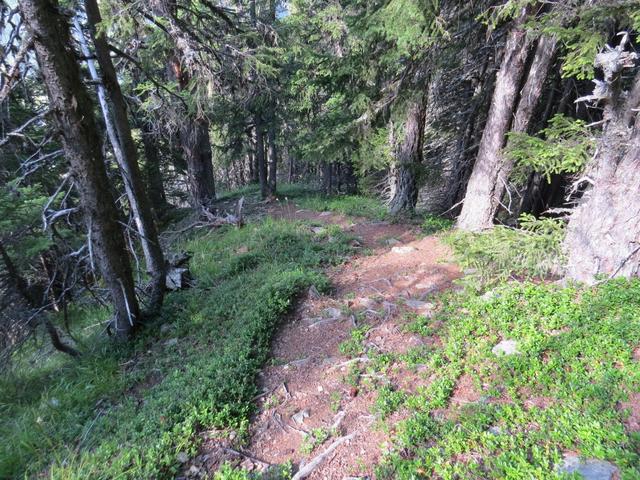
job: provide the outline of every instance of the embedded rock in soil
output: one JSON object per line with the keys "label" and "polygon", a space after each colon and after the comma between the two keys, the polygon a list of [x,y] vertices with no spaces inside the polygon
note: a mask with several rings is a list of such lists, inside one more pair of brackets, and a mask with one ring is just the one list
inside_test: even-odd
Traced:
{"label": "embedded rock in soil", "polygon": [[333,319],[338,319],[342,317],[342,313],[341,310],[333,307],[329,307],[324,310],[324,314],[327,316],[324,318]]}
{"label": "embedded rock in soil", "polygon": [[399,247],[394,247],[392,248],[392,252],[398,254],[408,254],[416,251],[418,250],[414,247],[408,246],[403,246]]}
{"label": "embedded rock in soil", "polygon": [[405,301],[405,305],[410,308],[417,310],[422,313],[428,312],[433,309],[434,305],[428,302],[421,301],[419,300],[409,299]]}
{"label": "embedded rock in soil", "polygon": [[496,355],[504,355],[508,356],[520,353],[518,349],[518,342],[514,340],[504,340],[493,347],[492,352]]}
{"label": "embedded rock in soil", "polygon": [[297,424],[303,424],[305,419],[309,417],[310,415],[308,410],[303,410],[293,415],[292,418]]}
{"label": "embedded rock in soil", "polygon": [[573,454],[566,454],[562,462],[557,469],[559,473],[571,474],[576,473],[582,476],[586,480],[612,480],[618,469],[611,463],[606,461],[595,459],[582,459],[578,456]]}
{"label": "embedded rock in soil", "polygon": [[321,294],[320,293],[315,285],[313,285],[308,289],[309,298],[313,300],[317,300],[321,298]]}

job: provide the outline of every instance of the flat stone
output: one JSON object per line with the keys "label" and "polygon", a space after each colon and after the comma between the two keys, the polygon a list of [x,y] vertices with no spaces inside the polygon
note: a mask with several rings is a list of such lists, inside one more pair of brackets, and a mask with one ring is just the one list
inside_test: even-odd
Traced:
{"label": "flat stone", "polygon": [[520,353],[518,349],[518,342],[514,340],[504,340],[493,347],[492,352],[496,355],[501,356],[499,355],[504,355],[508,356]]}
{"label": "flat stone", "polygon": [[319,235],[323,234],[326,232],[326,228],[322,227],[312,227],[311,230],[314,234]]}
{"label": "flat stone", "polygon": [[332,214],[331,212],[327,211],[320,213],[320,215],[318,216],[324,217],[331,216]]}
{"label": "flat stone", "polygon": [[308,410],[302,410],[291,417],[294,421],[295,422],[300,425],[304,423],[304,420],[310,416],[310,414]]}
{"label": "flat stone", "polygon": [[376,303],[373,299],[366,297],[361,297],[356,299],[356,302],[358,306],[365,308],[373,308],[376,304]]}
{"label": "flat stone", "polygon": [[401,247],[395,246],[397,247],[393,247],[391,251],[394,253],[399,254],[408,254],[416,251],[418,250],[414,247],[408,246],[399,246]]}
{"label": "flat stone", "polygon": [[611,463],[603,460],[595,459],[582,459],[578,456],[573,454],[566,454],[562,462],[557,469],[559,473],[565,473],[570,474],[577,473],[582,476],[585,480],[611,480],[617,471],[617,467]]}
{"label": "flat stone", "polygon": [[177,338],[173,338],[164,342],[164,345],[167,346],[174,346],[178,344],[178,340]]}
{"label": "flat stone", "polygon": [[433,314],[435,306],[431,303],[413,299],[405,299],[405,305],[410,308],[416,310],[420,314],[424,316],[430,316]]}
{"label": "flat stone", "polygon": [[338,319],[342,317],[342,313],[340,309],[333,307],[329,307],[324,310],[325,317],[327,318],[334,319]]}
{"label": "flat stone", "polygon": [[385,244],[389,246],[392,246],[397,245],[401,243],[400,241],[394,238],[390,238],[386,240],[385,239]]}

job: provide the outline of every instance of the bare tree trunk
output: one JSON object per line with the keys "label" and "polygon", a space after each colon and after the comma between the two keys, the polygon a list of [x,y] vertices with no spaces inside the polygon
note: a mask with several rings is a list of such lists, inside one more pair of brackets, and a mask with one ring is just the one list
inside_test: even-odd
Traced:
{"label": "bare tree trunk", "polygon": [[275,127],[273,124],[269,126],[268,133],[268,146],[269,168],[269,188],[272,195],[276,193],[277,185],[277,174],[278,152],[276,142],[276,134]]}
{"label": "bare tree trunk", "polygon": [[599,275],[630,277],[638,276],[640,272],[640,185],[640,123],[637,119],[640,105],[640,74],[636,73],[633,87],[630,92],[621,92],[621,80],[623,68],[628,68],[635,63],[637,55],[624,52],[625,41],[619,48],[597,55],[596,64],[604,69],[607,86],[606,97],[594,96],[596,100],[605,100],[604,120],[605,125],[594,160],[593,170],[589,172],[592,182],[570,219],[564,244],[567,256],[567,276],[574,280],[593,283]]}
{"label": "bare tree trunk", "polygon": [[493,98],[474,167],[468,183],[462,210],[457,222],[457,227],[463,230],[476,231],[491,227],[500,196],[496,194],[496,189],[501,182],[498,175],[504,162],[501,153],[506,141],[506,135],[510,128],[518,94],[525,68],[528,54],[527,32],[522,25],[526,17],[526,12],[511,31],[506,42],[505,51],[500,70],[497,75]]}
{"label": "bare tree trunk", "polygon": [[408,108],[407,119],[403,129],[404,133],[402,143],[398,148],[396,163],[396,182],[394,195],[388,208],[393,215],[402,212],[410,212],[414,210],[417,202],[419,189],[417,180],[423,157],[423,151],[427,96],[426,92],[421,94],[419,98],[413,101]]}
{"label": "bare tree trunk", "polygon": [[114,323],[117,337],[127,338],[138,322],[139,310],[130,262],[117,209],[109,187],[101,146],[90,97],[82,82],[79,68],[69,49],[71,42],[68,24],[61,14],[56,0],[21,0],[19,4],[23,17],[34,37],[34,45],[56,124],[61,135],[66,157],[70,162],[80,196],[87,223],[92,249],[97,259],[114,307]]}
{"label": "bare tree trunk", "polygon": [[261,196],[264,199],[268,198],[272,194],[268,180],[268,168],[267,161],[265,157],[265,150],[263,124],[260,115],[255,115],[255,146],[256,152],[255,152],[260,186]]}
{"label": "bare tree trunk", "polygon": [[138,162],[137,149],[132,137],[127,110],[127,106],[119,85],[116,72],[111,60],[109,48],[105,35],[97,30],[98,26],[102,20],[98,5],[96,0],[85,0],[85,8],[95,48],[96,55],[101,71],[103,84],[109,95],[113,111],[113,120],[122,155],[119,164],[132,213],[138,230],[148,272],[152,279],[149,307],[150,313],[157,313],[163,302],[165,286],[165,261],[153,215],[144,186]]}
{"label": "bare tree trunk", "polygon": [[333,171],[332,167],[332,163],[326,161],[322,163],[322,168],[323,190],[325,195],[331,195],[333,188],[333,177],[332,173]]}

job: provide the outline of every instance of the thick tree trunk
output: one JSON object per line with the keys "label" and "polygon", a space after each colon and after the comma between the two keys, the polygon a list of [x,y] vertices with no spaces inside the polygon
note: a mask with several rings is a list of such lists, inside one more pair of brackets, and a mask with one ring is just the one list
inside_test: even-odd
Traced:
{"label": "thick tree trunk", "polygon": [[388,208],[393,215],[402,212],[412,212],[416,206],[418,195],[418,179],[419,169],[422,164],[427,97],[426,92],[409,105],[406,121],[403,130],[403,142],[398,148],[396,167],[396,182],[394,195]]}
{"label": "thick tree trunk", "polygon": [[138,162],[137,149],[132,136],[127,110],[127,106],[119,85],[116,72],[111,60],[109,48],[105,35],[97,30],[102,20],[98,5],[96,0],[85,0],[85,8],[95,48],[96,55],[102,74],[102,82],[108,94],[111,103],[115,128],[122,155],[119,162],[130,207],[138,230],[148,272],[152,278],[149,310],[151,314],[157,313],[163,302],[165,286],[165,262],[150,204],[144,186]]}
{"label": "thick tree trunk", "polygon": [[501,182],[499,175],[503,162],[501,153],[506,141],[506,135],[510,128],[519,91],[526,64],[528,48],[527,33],[522,24],[526,17],[524,14],[508,36],[501,66],[497,76],[491,105],[475,164],[467,186],[463,207],[456,226],[461,230],[476,231],[491,227],[500,197],[495,190]]}
{"label": "thick tree trunk", "polygon": [[[600,276],[615,277],[634,277],[640,274],[640,198],[640,123],[637,119],[640,105],[640,74],[636,74],[633,90],[626,95],[620,91],[620,73],[623,69],[607,72],[605,67],[605,76],[610,94],[606,99],[604,117],[606,124],[597,149],[598,153],[594,160],[593,171],[589,172],[593,183],[570,218],[564,245],[567,256],[567,276],[574,280],[592,283]],[[600,65],[616,65],[615,61],[605,58]]]}
{"label": "thick tree trunk", "polygon": [[187,172],[191,202],[192,207],[197,210],[208,209],[215,200],[215,186],[209,130],[209,122],[205,119],[199,119],[187,118],[180,131],[181,146],[187,166]]}
{"label": "thick tree trunk", "polygon": [[276,132],[275,127],[271,125],[268,130],[268,147],[269,169],[269,176],[268,180],[269,184],[269,188],[272,195],[276,193],[277,185],[277,173],[278,153],[276,141]]}
{"label": "thick tree trunk", "polygon": [[264,135],[262,119],[261,119],[260,115],[255,115],[255,149],[256,161],[261,192],[261,196],[264,200],[272,195],[268,179],[268,167],[265,155]]}
{"label": "thick tree trunk", "polygon": [[54,120],[61,135],[66,157],[70,162],[85,215],[93,252],[97,260],[114,306],[114,324],[117,337],[126,338],[136,325],[139,315],[139,308],[135,290],[129,255],[127,251],[118,212],[110,190],[91,100],[82,82],[79,67],[69,48],[71,41],[68,25],[60,13],[58,2],[54,0],[21,0],[19,4],[23,17],[34,37],[34,44],[41,73],[46,86]]}

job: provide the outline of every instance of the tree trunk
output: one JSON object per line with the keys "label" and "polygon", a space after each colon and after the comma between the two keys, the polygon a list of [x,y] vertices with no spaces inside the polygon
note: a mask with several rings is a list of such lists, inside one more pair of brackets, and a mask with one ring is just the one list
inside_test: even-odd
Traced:
{"label": "tree trunk", "polygon": [[396,168],[396,182],[394,195],[389,206],[389,210],[394,215],[403,212],[410,212],[414,210],[418,197],[418,179],[419,169],[422,163],[427,97],[426,93],[422,93],[418,99],[413,101],[409,106],[406,122],[403,129],[404,133],[402,143],[398,148]]}
{"label": "tree trunk", "polygon": [[[574,280],[592,283],[600,276],[617,277],[636,277],[640,271],[640,175],[640,125],[637,119],[640,102],[640,74],[636,74],[633,90],[626,94],[620,91],[620,78],[624,62],[618,65],[603,53],[604,60],[598,66],[604,66],[608,94],[604,112],[605,126],[599,143],[591,176],[592,186],[586,193],[570,218],[564,245],[567,256],[567,276]],[[613,65],[620,70],[607,71],[607,65]]]}
{"label": "tree trunk", "polygon": [[70,163],[85,215],[93,253],[96,257],[114,306],[114,323],[116,334],[119,338],[127,338],[137,324],[139,312],[129,255],[127,251],[118,212],[110,189],[92,104],[87,91],[82,82],[79,67],[69,48],[72,43],[68,25],[60,13],[58,2],[54,0],[21,0],[19,3],[23,18],[34,36],[34,45],[40,69],[48,94],[54,120],[62,138],[65,155]]}
{"label": "tree trunk", "polygon": [[333,171],[332,167],[332,163],[324,161],[322,165],[322,169],[323,189],[325,195],[331,195],[333,188],[333,177],[332,173]]}
{"label": "tree trunk", "polygon": [[215,186],[209,130],[209,121],[205,119],[199,119],[187,118],[180,131],[180,137],[181,145],[187,166],[187,172],[191,202],[192,207],[197,210],[208,209],[215,200]]}
{"label": "tree trunk", "polygon": [[517,24],[509,34],[505,47],[505,51],[500,70],[497,75],[492,102],[474,166],[467,188],[461,213],[457,221],[457,227],[463,230],[476,231],[491,227],[500,197],[497,193],[496,188],[503,188],[499,175],[503,162],[501,153],[506,141],[506,135],[510,128],[518,94],[526,64],[528,48],[527,33],[523,26],[527,14],[523,14]]}
{"label": "tree trunk", "polygon": [[272,195],[276,193],[277,183],[277,172],[278,154],[276,142],[276,133],[275,128],[273,124],[269,126],[268,133],[268,143],[269,171],[269,188]]}
{"label": "tree trunk", "polygon": [[264,199],[268,198],[272,194],[268,180],[268,167],[265,155],[264,135],[262,119],[261,119],[260,115],[255,115],[255,149],[256,161],[259,179],[261,193],[261,197]]}
{"label": "tree trunk", "polygon": [[145,164],[144,173],[147,193],[151,202],[152,207],[156,212],[157,216],[161,217],[160,213],[168,209],[169,205],[166,196],[161,168],[160,157],[160,153],[155,135],[149,123],[143,121],[141,124],[141,136],[146,160]]}
{"label": "tree trunk", "polygon": [[138,162],[137,149],[132,136],[127,110],[127,106],[119,85],[116,72],[110,57],[109,47],[104,33],[97,31],[102,20],[98,5],[96,0],[85,0],[85,8],[95,48],[96,55],[101,71],[103,84],[108,93],[113,111],[113,120],[122,155],[119,163],[131,209],[138,231],[145,259],[147,271],[152,278],[149,310],[151,314],[157,313],[163,302],[165,286],[165,261],[153,215],[144,186]]}

